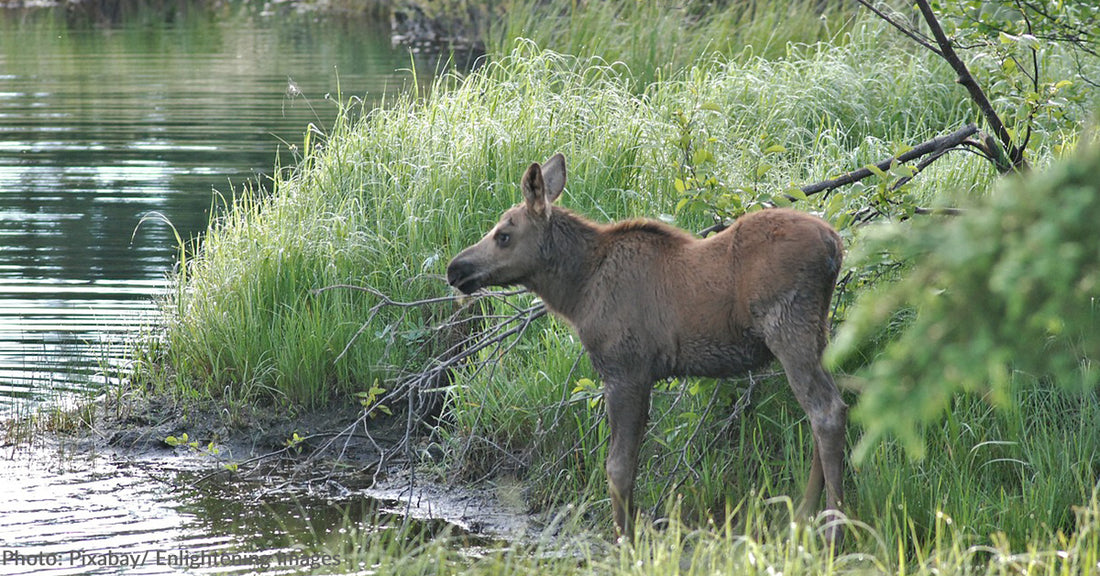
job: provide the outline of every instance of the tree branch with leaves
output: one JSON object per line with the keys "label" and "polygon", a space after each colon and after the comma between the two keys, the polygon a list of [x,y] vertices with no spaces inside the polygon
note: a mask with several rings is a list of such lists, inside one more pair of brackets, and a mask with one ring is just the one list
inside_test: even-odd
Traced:
{"label": "tree branch with leaves", "polygon": [[[915,43],[942,58],[957,75],[956,81],[964,87],[988,128],[989,133],[983,133],[974,146],[1003,173],[1024,170],[1028,167],[1027,150],[1039,115],[1063,105],[1066,101],[1058,94],[1074,82],[1068,79],[1043,81],[1042,53],[1046,46],[1055,43],[1068,47],[1076,57],[1100,57],[1100,35],[1096,32],[1100,17],[1100,9],[1090,0],[1065,0],[1058,2],[1042,0],[1001,0],[965,1],[944,5],[926,0],[915,0],[916,18],[909,18],[880,3],[858,0],[861,5],[898,30]],[[984,50],[995,55],[1000,63],[1000,72],[1007,81],[1003,85],[1015,87],[1017,93],[1005,99],[1018,101],[1017,118],[1008,120],[997,108],[960,53],[974,50]],[[1078,79],[1087,84],[1096,85],[1087,76],[1078,58]],[[917,21],[923,22],[924,28],[918,26]]]}

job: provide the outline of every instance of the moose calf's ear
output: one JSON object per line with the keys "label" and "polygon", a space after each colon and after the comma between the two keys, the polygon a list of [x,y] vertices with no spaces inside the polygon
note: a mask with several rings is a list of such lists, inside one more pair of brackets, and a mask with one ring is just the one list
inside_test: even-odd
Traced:
{"label": "moose calf's ear", "polygon": [[551,204],[557,200],[563,190],[566,179],[566,164],[565,157],[560,153],[556,153],[542,165],[541,170],[546,192],[547,202]]}
{"label": "moose calf's ear", "polygon": [[542,169],[538,163],[532,163],[524,174],[521,183],[522,190],[528,212],[534,217],[548,219],[550,214],[550,201],[547,197],[547,192]]}

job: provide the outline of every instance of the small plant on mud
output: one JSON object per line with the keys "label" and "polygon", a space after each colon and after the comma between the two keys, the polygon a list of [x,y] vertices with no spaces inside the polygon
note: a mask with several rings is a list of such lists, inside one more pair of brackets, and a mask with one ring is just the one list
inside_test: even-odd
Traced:
{"label": "small plant on mud", "polygon": [[385,404],[379,401],[382,395],[386,394],[386,389],[379,386],[379,381],[376,379],[372,385],[367,390],[358,392],[356,395],[359,399],[360,404],[367,410],[371,418],[376,418],[379,412],[388,416],[392,414],[392,410]]}
{"label": "small plant on mud", "polygon": [[170,435],[164,438],[165,445],[175,448],[182,448],[188,452],[204,456],[209,457],[220,462],[225,469],[231,472],[236,472],[238,469],[238,464],[222,457],[221,450],[219,446],[213,441],[209,442],[206,446],[202,446],[198,440],[191,440],[186,432],[178,436]]}
{"label": "small plant on mud", "polygon": [[301,454],[303,444],[305,440],[296,430],[292,435],[292,436],[284,441],[284,445],[288,450],[292,450],[297,454]]}

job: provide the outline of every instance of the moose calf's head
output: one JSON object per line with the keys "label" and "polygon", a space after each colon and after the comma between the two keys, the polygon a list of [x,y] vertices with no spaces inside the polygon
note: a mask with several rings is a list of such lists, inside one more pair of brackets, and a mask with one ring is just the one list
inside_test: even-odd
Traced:
{"label": "moose calf's head", "polygon": [[566,175],[565,158],[559,152],[541,165],[533,162],[523,176],[521,184],[524,201],[505,212],[495,226],[478,242],[459,253],[448,265],[447,278],[450,285],[469,295],[482,287],[523,284],[541,269],[540,252],[552,213],[552,204],[560,195],[564,187]]}

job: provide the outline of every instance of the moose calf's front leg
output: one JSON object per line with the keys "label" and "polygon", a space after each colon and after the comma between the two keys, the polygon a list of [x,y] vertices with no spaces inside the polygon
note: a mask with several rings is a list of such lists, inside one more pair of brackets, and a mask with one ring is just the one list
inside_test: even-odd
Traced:
{"label": "moose calf's front leg", "polygon": [[604,396],[610,432],[609,450],[606,465],[606,470],[614,520],[620,536],[628,539],[633,538],[633,522],[634,518],[633,491],[638,462],[638,455],[648,416],[650,383],[639,384],[606,381]]}

